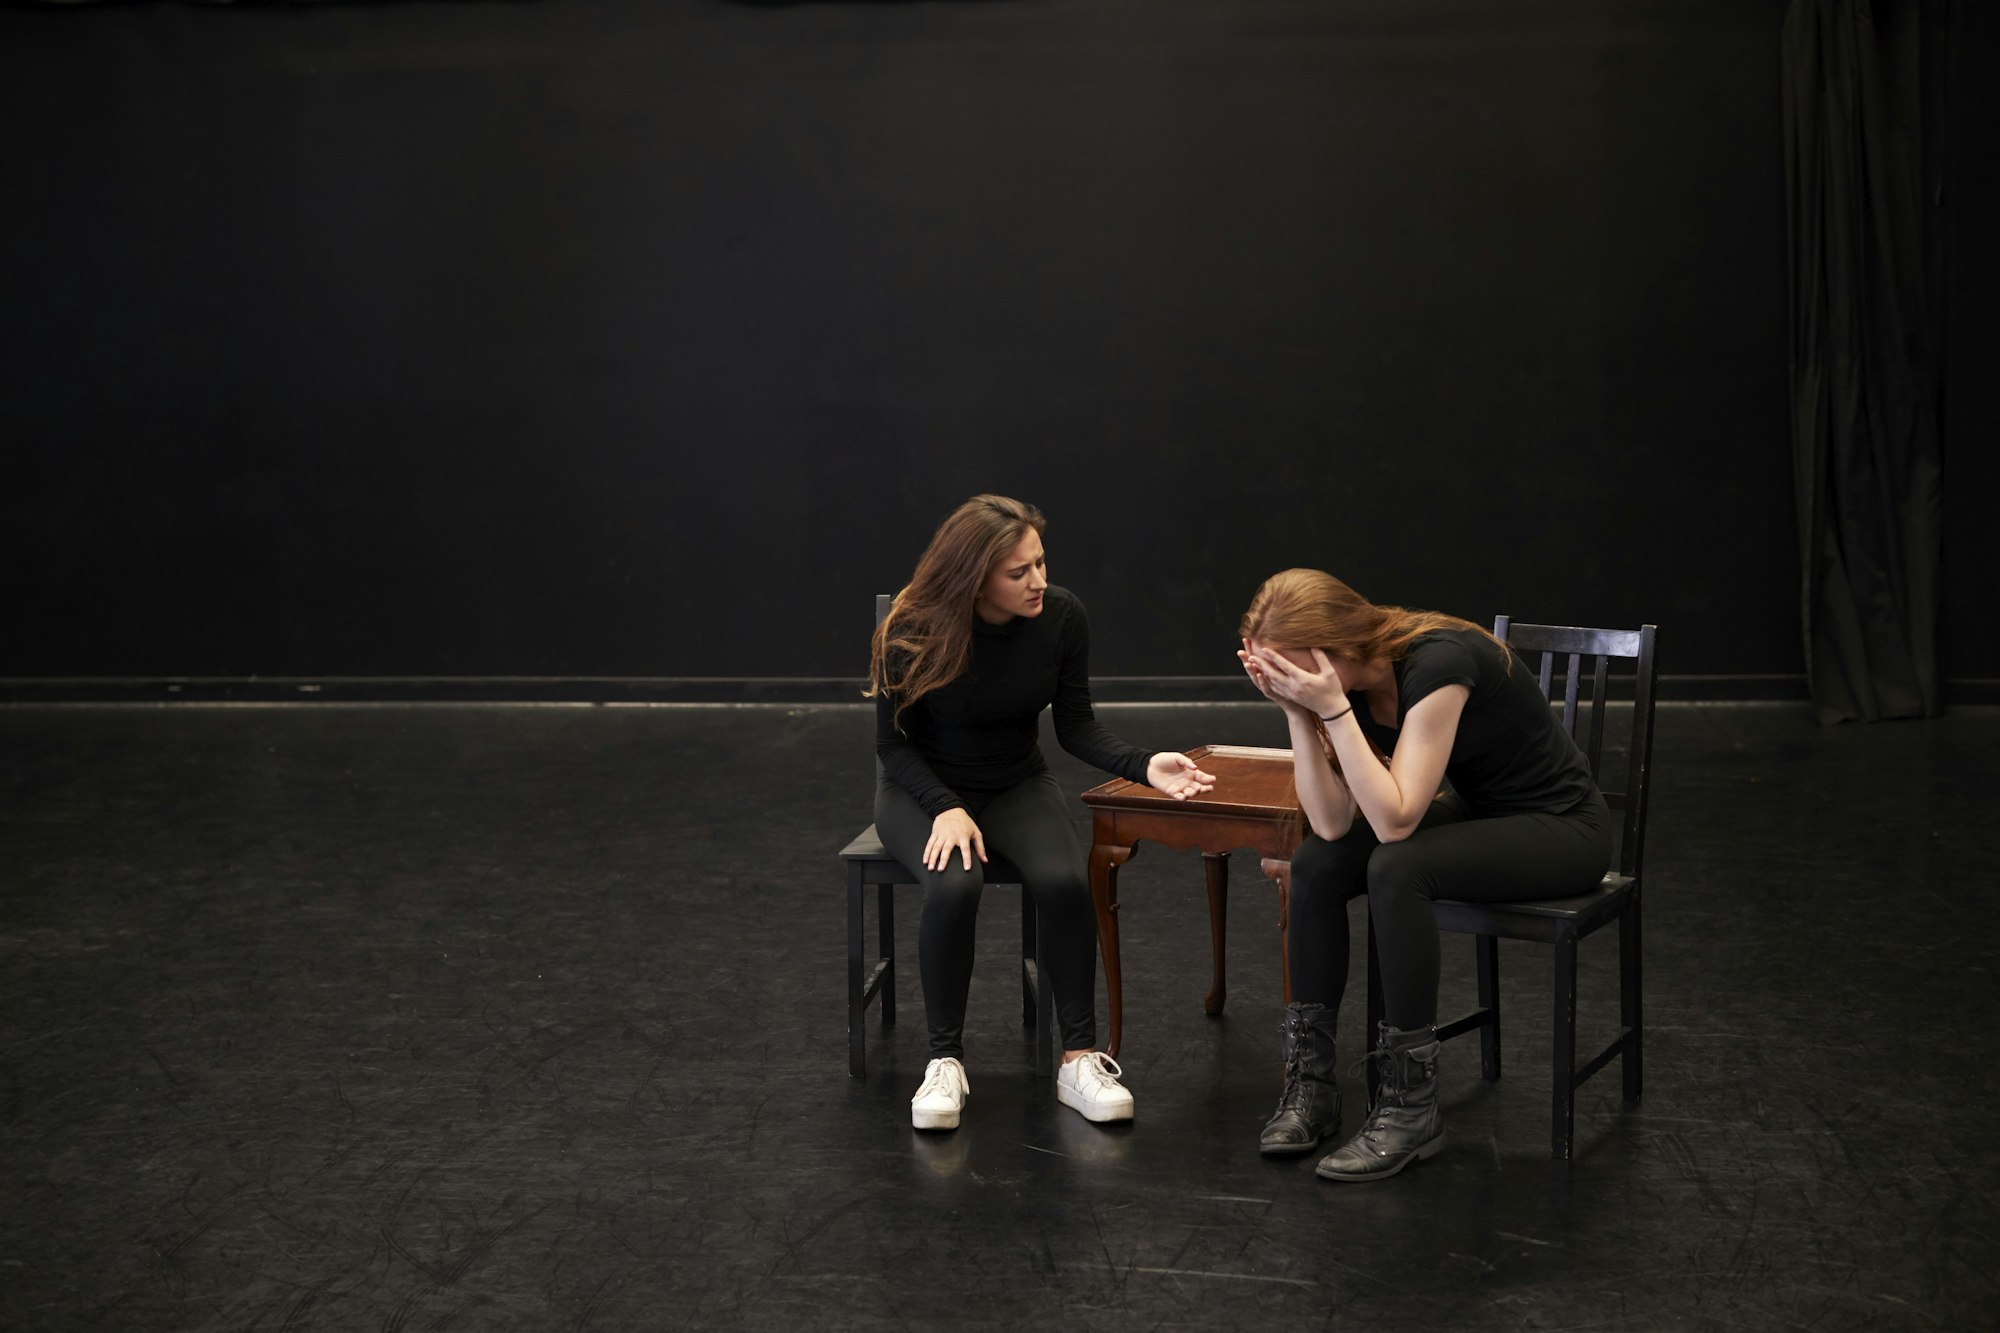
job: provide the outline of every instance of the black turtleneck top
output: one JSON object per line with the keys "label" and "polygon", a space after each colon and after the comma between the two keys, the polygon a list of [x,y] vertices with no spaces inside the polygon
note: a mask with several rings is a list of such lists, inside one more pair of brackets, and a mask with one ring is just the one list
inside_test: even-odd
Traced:
{"label": "black turtleneck top", "polygon": [[1089,631],[1083,603],[1064,588],[1049,586],[1041,614],[994,625],[974,616],[972,657],[965,673],[904,709],[898,726],[894,704],[886,695],[877,698],[877,751],[886,777],[909,793],[929,816],[978,803],[1048,769],[1038,743],[1040,712],[1052,705],[1057,738],[1065,751],[1101,769],[1134,782],[1144,783],[1151,753],[1116,739],[1096,721],[1090,698],[1088,665]]}

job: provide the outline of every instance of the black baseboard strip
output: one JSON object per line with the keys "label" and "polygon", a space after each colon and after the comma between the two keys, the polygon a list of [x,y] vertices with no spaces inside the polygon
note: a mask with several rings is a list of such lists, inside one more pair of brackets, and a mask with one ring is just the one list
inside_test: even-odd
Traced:
{"label": "black baseboard strip", "polygon": [[[723,678],[373,677],[369,678],[0,678],[0,704],[172,704],[451,703],[625,705],[817,705],[862,703],[860,680],[841,678]],[[1096,677],[1092,694],[1101,703],[1162,704],[1256,702],[1241,676],[1131,677]],[[1807,702],[1803,675],[1682,675],[1661,677],[1662,702]],[[1947,682],[1944,696],[1948,706],[2000,706],[2000,680],[1973,679]],[[1630,698],[1629,683],[1620,691],[1614,682],[1613,698]]]}

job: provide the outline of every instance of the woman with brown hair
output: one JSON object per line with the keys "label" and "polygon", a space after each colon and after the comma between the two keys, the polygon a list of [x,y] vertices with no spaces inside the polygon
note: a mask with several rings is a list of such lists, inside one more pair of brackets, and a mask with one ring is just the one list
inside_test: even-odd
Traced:
{"label": "woman with brown hair", "polygon": [[1087,622],[1081,601],[1048,581],[1041,512],[1012,498],[983,494],[961,504],[941,525],[872,641],[870,695],[877,703],[877,751],[883,770],[875,801],[876,826],[886,850],[923,879],[919,958],[932,1057],[911,1108],[918,1129],[955,1129],[970,1088],[963,1066],[962,1029],[973,964],[976,915],[989,851],[1003,855],[1019,869],[1039,914],[1037,957],[1052,986],[1065,1053],[1056,1086],[1059,1100],[1093,1121],[1130,1120],[1133,1103],[1116,1062],[1095,1049],[1096,919],[1070,809],[1038,748],[1039,714],[1052,704],[1057,738],[1066,751],[1110,773],[1184,798],[1211,789],[1214,780],[1181,753],[1149,753],[1112,737],[1095,719],[1089,695]]}
{"label": "woman with brown hair", "polygon": [[1554,718],[1532,672],[1490,633],[1453,616],[1375,605],[1324,571],[1292,568],[1265,581],[1241,620],[1241,662],[1256,688],[1282,707],[1290,729],[1297,799],[1310,830],[1291,860],[1289,963],[1294,1000],[1284,1018],[1285,1080],[1278,1108],[1259,1138],[1264,1154],[1308,1153],[1341,1127],[1333,1037],[1349,959],[1347,902],[1365,892],[1375,931],[1386,1013],[1372,1058],[1381,1066],[1377,1099],[1358,1134],[1316,1166],[1320,1177],[1346,1181],[1381,1179],[1443,1149],[1446,1139],[1436,1104],[1438,933],[1431,904],[1436,898],[1500,901],[1581,894],[1599,882],[1612,852],[1608,812],[1580,751]]}

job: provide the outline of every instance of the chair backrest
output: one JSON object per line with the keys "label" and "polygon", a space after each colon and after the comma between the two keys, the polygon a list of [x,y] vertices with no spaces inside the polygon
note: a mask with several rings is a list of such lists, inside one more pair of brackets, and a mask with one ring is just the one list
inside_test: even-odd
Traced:
{"label": "chair backrest", "polygon": [[[1646,624],[1633,631],[1514,623],[1504,614],[1495,618],[1493,633],[1536,671],[1543,696],[1555,701],[1557,659],[1564,661],[1559,685],[1563,725],[1582,750],[1601,791],[1605,787],[1601,769],[1611,663],[1631,663],[1632,713],[1623,790],[1603,790],[1608,807],[1623,814],[1618,860],[1621,873],[1637,876],[1641,863],[1652,744],[1656,677],[1656,626]],[[1581,688],[1586,671],[1590,680],[1587,695]],[[1579,701],[1588,706],[1580,713]]]}

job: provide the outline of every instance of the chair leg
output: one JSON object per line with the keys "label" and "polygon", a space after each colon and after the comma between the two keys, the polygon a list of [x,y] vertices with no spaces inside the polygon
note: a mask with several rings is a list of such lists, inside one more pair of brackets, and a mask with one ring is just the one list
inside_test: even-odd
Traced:
{"label": "chair leg", "polygon": [[848,870],[847,917],[848,969],[848,1032],[851,1078],[865,1077],[865,1062],[863,922],[864,889],[859,864],[850,864]]}
{"label": "chair leg", "polygon": [[1023,885],[1021,907],[1021,936],[1023,1025],[1030,1028],[1037,1022],[1037,999],[1035,979],[1038,972],[1038,935],[1036,914],[1032,897]]}
{"label": "chair leg", "polygon": [[1576,1044],[1575,1021],[1575,1000],[1577,973],[1577,940],[1572,936],[1566,936],[1556,941],[1554,967],[1554,1024],[1552,1061],[1551,1142],[1553,1159],[1567,1165],[1573,1154],[1575,1083],[1574,1076]]}
{"label": "chair leg", "polygon": [[1621,916],[1619,931],[1621,993],[1621,1023],[1629,1032],[1621,1058],[1624,1099],[1634,1103],[1641,1098],[1643,1078],[1643,998],[1641,898],[1635,893],[1625,913]]}
{"label": "chair leg", "polygon": [[882,972],[880,986],[880,1024],[885,1029],[893,1026],[895,1021],[894,926],[893,885],[879,885],[878,906],[878,938]]}
{"label": "chair leg", "polygon": [[1482,1075],[1487,1081],[1500,1079],[1502,1071],[1501,1042],[1501,1014],[1498,975],[1498,937],[1482,935],[1475,937],[1475,956],[1477,975],[1478,1003],[1487,1014],[1480,1031]]}
{"label": "chair leg", "polygon": [[[1367,926],[1367,981],[1366,1024],[1363,1035],[1364,1052],[1373,1050],[1385,1015],[1385,1007],[1377,946],[1378,942],[1372,920],[1372,913],[1364,910]],[[1374,1107],[1380,1079],[1378,1061],[1368,1060],[1366,1071],[1366,1083],[1369,1107]]]}

